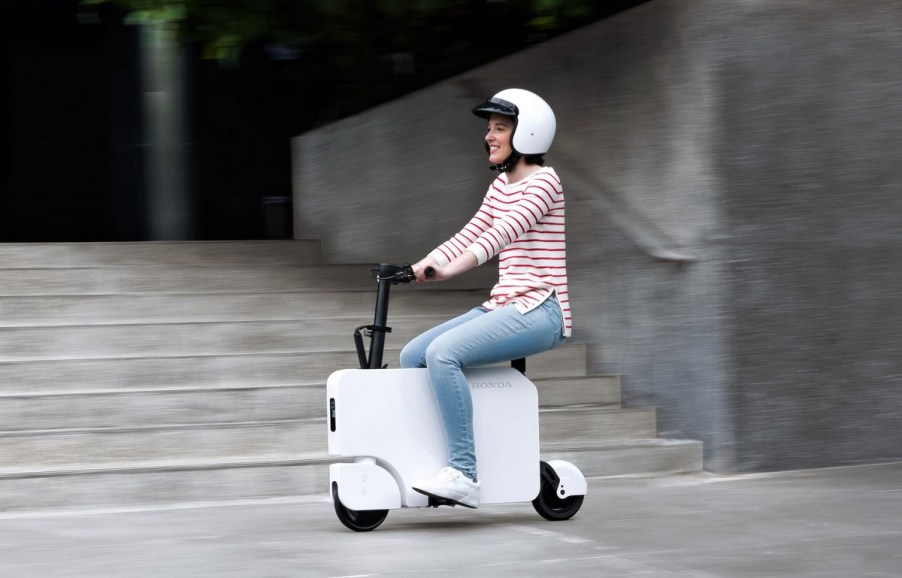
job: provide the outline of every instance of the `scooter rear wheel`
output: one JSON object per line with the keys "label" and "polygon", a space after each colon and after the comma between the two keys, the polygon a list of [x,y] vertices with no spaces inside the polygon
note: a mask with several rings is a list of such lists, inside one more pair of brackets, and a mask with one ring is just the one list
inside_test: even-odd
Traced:
{"label": "scooter rear wheel", "polygon": [[338,487],[337,483],[333,482],[332,487],[332,492],[333,502],[336,514],[340,522],[349,529],[360,532],[370,531],[375,529],[387,518],[388,510],[368,510],[360,511],[352,510],[344,506],[341,502],[338,495]]}
{"label": "scooter rear wheel", "polygon": [[547,463],[542,462],[543,472],[539,494],[532,502],[533,507],[540,516],[551,521],[559,521],[568,519],[574,516],[580,509],[584,499],[584,495],[575,495],[564,498],[558,497],[557,492],[558,481],[553,480],[558,477]]}

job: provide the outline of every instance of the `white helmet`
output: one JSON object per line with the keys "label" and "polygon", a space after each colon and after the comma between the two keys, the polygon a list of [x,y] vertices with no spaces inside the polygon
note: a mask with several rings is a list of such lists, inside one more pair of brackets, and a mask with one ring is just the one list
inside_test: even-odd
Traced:
{"label": "white helmet", "polygon": [[501,91],[482,104],[473,109],[473,113],[480,117],[487,119],[494,113],[515,117],[516,121],[511,143],[514,153],[525,156],[542,155],[548,152],[556,132],[556,119],[550,106],[539,96],[527,90],[512,88]]}

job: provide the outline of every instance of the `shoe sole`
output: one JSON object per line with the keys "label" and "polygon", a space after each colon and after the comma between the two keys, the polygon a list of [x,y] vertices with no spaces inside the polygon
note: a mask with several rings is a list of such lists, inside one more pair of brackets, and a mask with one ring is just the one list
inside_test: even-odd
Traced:
{"label": "shoe sole", "polygon": [[415,487],[412,487],[413,490],[436,500],[440,501],[439,505],[449,505],[453,506],[458,505],[472,509],[478,509],[478,505],[471,505],[448,496],[444,496],[430,492],[426,490]]}

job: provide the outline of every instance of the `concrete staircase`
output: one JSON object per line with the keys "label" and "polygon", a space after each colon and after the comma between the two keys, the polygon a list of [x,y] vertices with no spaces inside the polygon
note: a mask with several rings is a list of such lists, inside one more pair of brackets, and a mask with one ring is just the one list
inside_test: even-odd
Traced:
{"label": "concrete staircase", "polygon": [[[326,494],[328,482],[324,383],[334,369],[357,366],[351,335],[354,327],[371,322],[375,293],[368,266],[322,266],[317,241],[258,241],[254,242],[171,242],[87,244],[4,244],[0,252],[0,511],[69,506],[105,506]],[[655,410],[620,408],[620,384],[617,376],[586,376],[585,349],[575,344],[530,359],[526,370],[540,390],[543,457],[571,459],[589,476],[700,471],[702,446],[697,442],[656,439]],[[413,335],[480,302],[495,273],[486,267],[448,283],[394,289],[385,361],[395,367],[399,348]]]}

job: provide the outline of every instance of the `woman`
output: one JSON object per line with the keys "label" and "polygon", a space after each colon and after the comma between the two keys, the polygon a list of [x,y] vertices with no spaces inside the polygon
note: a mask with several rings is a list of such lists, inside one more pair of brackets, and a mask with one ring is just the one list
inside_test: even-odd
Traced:
{"label": "woman", "polygon": [[525,357],[560,346],[570,336],[571,324],[565,257],[564,197],[560,181],[551,167],[544,167],[543,156],[550,147],[556,128],[555,116],[548,104],[534,93],[520,89],[505,89],[472,111],[488,121],[485,145],[493,169],[501,173],[491,184],[478,211],[462,230],[412,267],[419,282],[441,281],[458,275],[498,255],[499,279],[486,303],[431,330],[410,341],[401,352],[401,367],[426,367],[437,402],[449,448],[449,465],[432,477],[415,481],[412,486],[415,491],[474,508],[478,507],[479,493],[471,395],[462,369]]}

